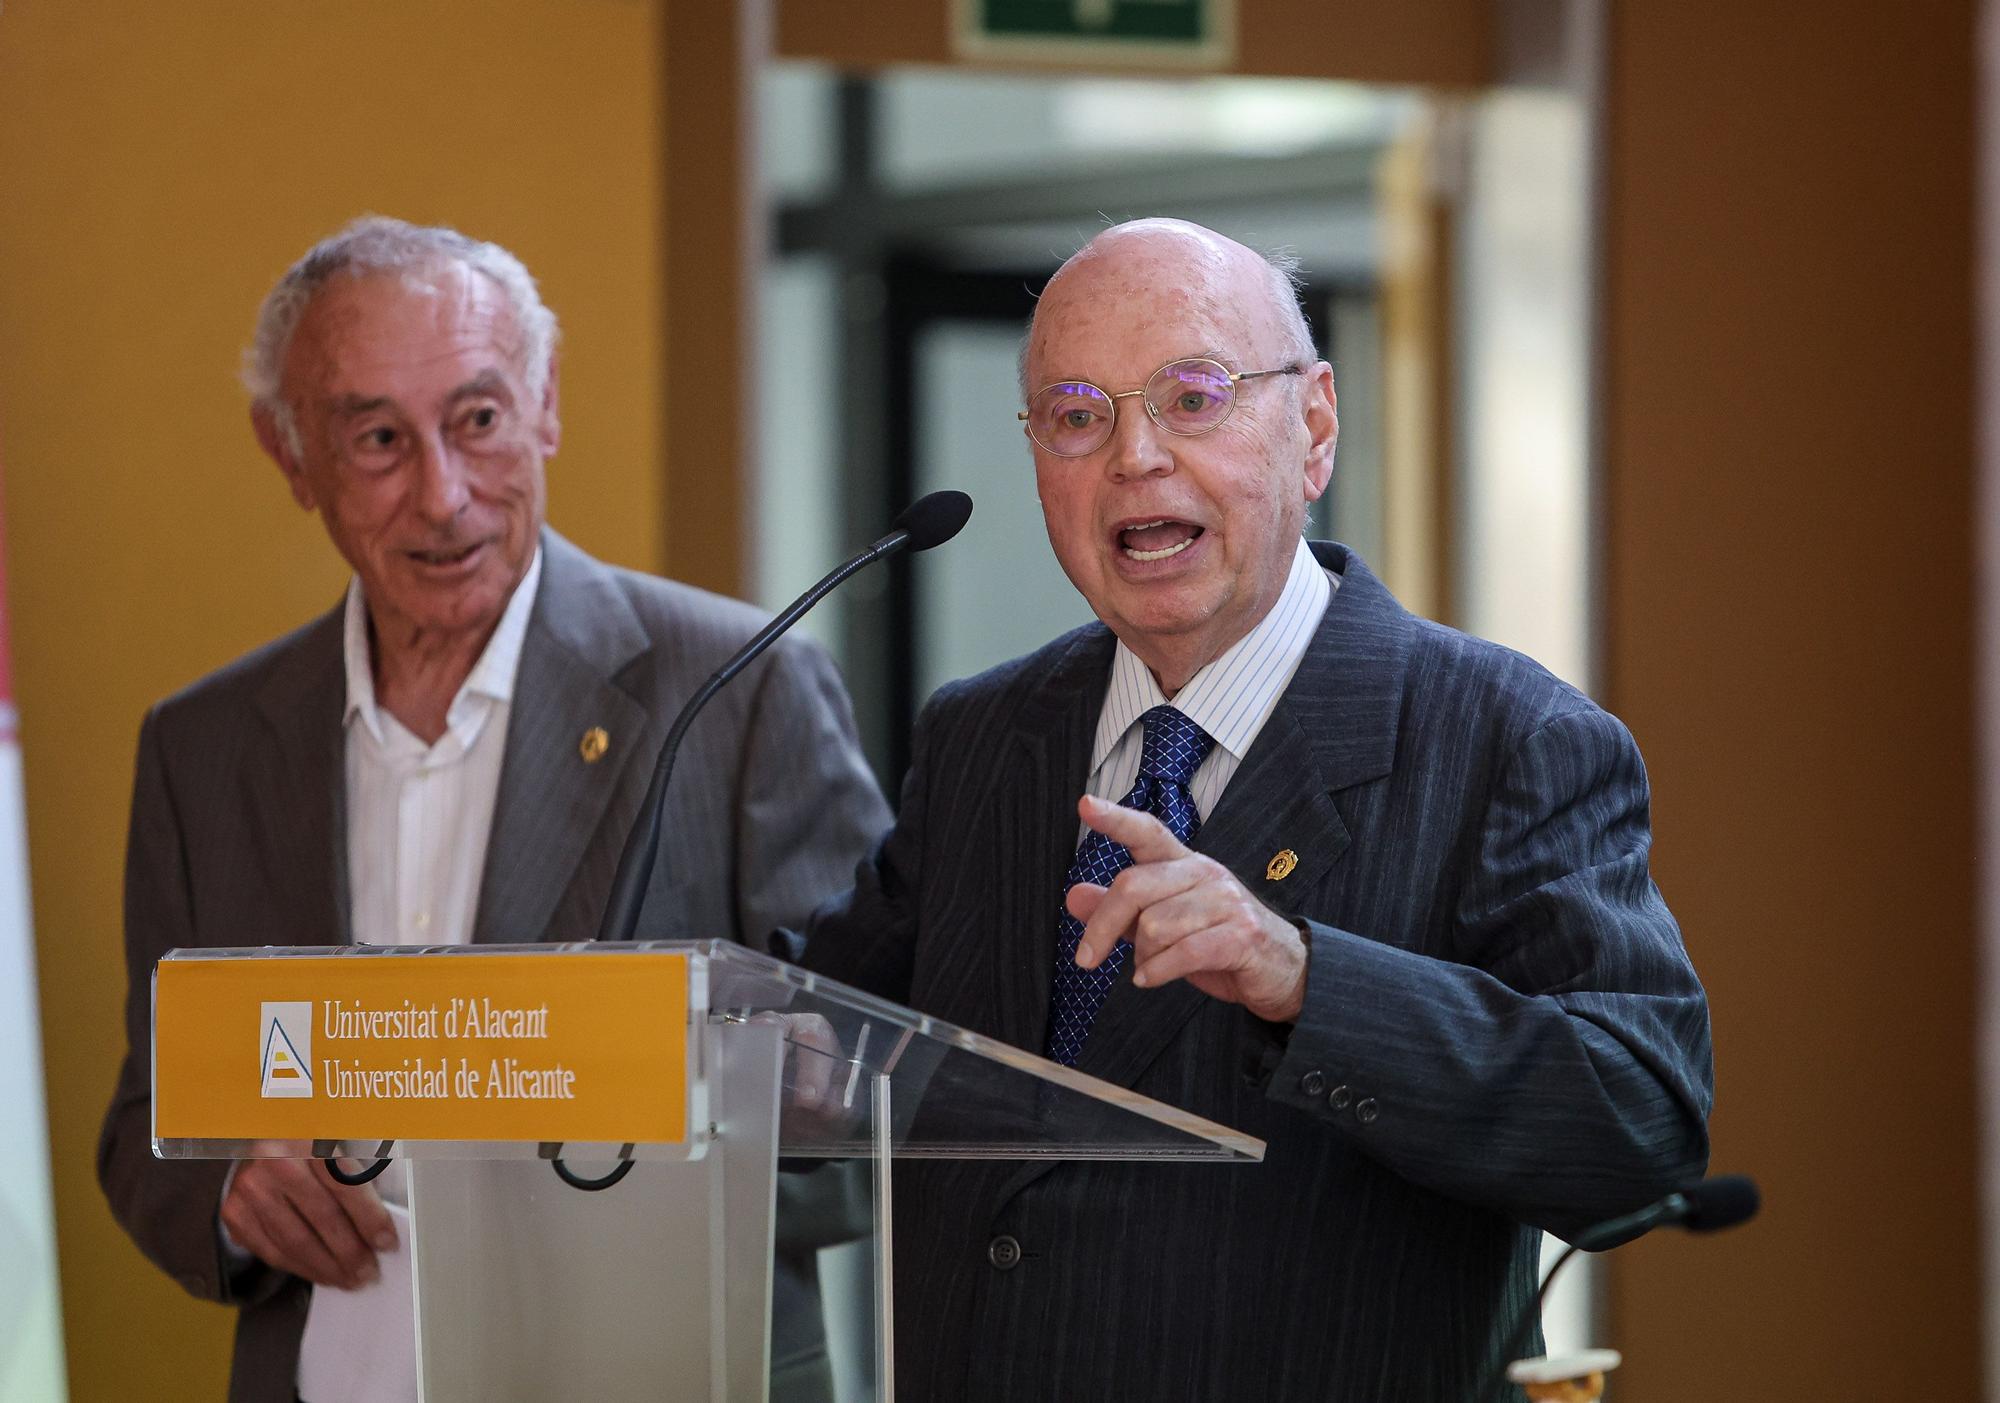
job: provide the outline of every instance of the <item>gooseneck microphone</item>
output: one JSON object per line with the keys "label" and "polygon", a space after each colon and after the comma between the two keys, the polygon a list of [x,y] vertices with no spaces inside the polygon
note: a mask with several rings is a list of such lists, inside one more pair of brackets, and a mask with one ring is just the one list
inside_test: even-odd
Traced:
{"label": "gooseneck microphone", "polygon": [[601,941],[628,941],[634,936],[640,910],[657,858],[663,822],[665,796],[676,753],[691,722],[713,696],[837,585],[873,562],[903,551],[922,552],[950,540],[964,527],[972,511],[972,500],[960,491],[937,491],[917,500],[896,519],[889,533],[833,570],[779,614],[715,672],[681,709],[664,741],[635,825],[624,846],[597,937]]}
{"label": "gooseneck microphone", "polygon": [[1693,1232],[1715,1231],[1735,1226],[1755,1216],[1762,1203],[1755,1181],[1744,1175],[1727,1175],[1705,1180],[1670,1195],[1641,1210],[1590,1227],[1573,1239],[1571,1251],[1600,1251],[1659,1226],[1681,1226]]}
{"label": "gooseneck microphone", "polygon": [[1640,1210],[1587,1227],[1576,1235],[1542,1280],[1531,1311],[1526,1313],[1509,1333],[1489,1381],[1496,1383],[1517,1350],[1522,1347],[1534,1322],[1540,1319],[1549,1288],[1564,1265],[1579,1251],[1598,1252],[1621,1244],[1659,1226],[1680,1226],[1692,1232],[1705,1233],[1732,1228],[1754,1217],[1761,1207],[1761,1196],[1755,1181],[1745,1175],[1723,1175],[1701,1181],[1675,1192]]}
{"label": "gooseneck microphone", "polygon": [[[904,550],[922,552],[949,541],[964,527],[974,507],[968,494],[947,489],[929,494],[912,503],[895,521],[889,533],[827,574],[776,617],[708,678],[679,712],[663,743],[637,819],[623,848],[598,935],[600,941],[627,941],[632,938],[658,854],[667,785],[681,740],[699,711],[727,683],[840,583],[869,564]],[[617,1167],[595,1180],[578,1176],[563,1163],[560,1143],[544,1143],[539,1151],[565,1183],[582,1190],[601,1190],[616,1184],[631,1170],[631,1144],[623,1147]],[[330,1176],[340,1183],[359,1186],[385,1170],[390,1143],[384,1141],[372,1166],[352,1174],[340,1167],[329,1144],[321,1158]]]}
{"label": "gooseneck microphone", "polygon": [[[710,699],[829,592],[869,564],[904,550],[925,551],[952,539],[968,521],[973,505],[966,493],[946,490],[929,494],[904,509],[889,533],[831,571],[773,619],[709,677],[680,710],[663,743],[639,813],[622,851],[598,934],[599,941],[632,940],[657,858],[664,818],[665,797],[677,750],[691,723]],[[562,1161],[560,1144],[543,1144],[540,1152],[564,1183],[582,1191],[606,1190],[620,1181],[632,1168],[631,1145],[623,1146],[616,1167],[596,1179],[579,1176]]]}

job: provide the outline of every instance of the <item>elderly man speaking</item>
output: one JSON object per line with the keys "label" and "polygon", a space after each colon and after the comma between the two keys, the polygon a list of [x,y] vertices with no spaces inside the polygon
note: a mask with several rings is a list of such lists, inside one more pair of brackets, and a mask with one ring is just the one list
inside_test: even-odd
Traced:
{"label": "elderly man speaking", "polygon": [[816,918],[805,957],[815,968],[1267,1140],[1261,1166],[911,1164],[896,1182],[898,1386],[906,1398],[1451,1401],[1508,1395],[1489,1366],[1507,1344],[1505,1318],[1532,1298],[1539,1229],[1571,1231],[1656,1198],[1705,1168],[1711,1081],[1707,1003],[1649,871],[1648,789],[1639,756],[1622,725],[1528,659],[1409,615],[1350,550],[1301,540],[1305,509],[1329,484],[1338,427],[1331,369],[1316,358],[1288,278],[1252,251],[1188,223],[1149,220],[1106,230],[1062,267],[1040,300],[1025,353],[1026,423],[1048,535],[1062,567],[1102,622],[937,694],[920,717],[898,822],[846,897]]}
{"label": "elderly man speaking", "polygon": [[[750,607],[598,563],[544,525],[545,465],[560,443],[554,318],[513,254],[454,232],[377,218],[362,220],[307,253],[266,298],[248,365],[255,433],[301,508],[316,512],[354,575],[343,605],[152,708],[141,731],[127,865],[128,1050],[102,1135],[98,1169],[115,1214],[149,1257],[195,1295],[241,1306],[230,1397],[238,1403],[382,1403],[415,1395],[412,1323],[380,1266],[399,1236],[374,1187],[340,1187],[313,1161],[157,1162],[150,1155],[150,973],[170,947],[552,941],[591,937],[667,725],[697,685],[764,622]],[[667,845],[640,921],[645,939],[763,938],[841,886],[889,817],[857,749],[848,699],[828,658],[809,644],[786,641],[746,672],[691,732],[668,804]]]}

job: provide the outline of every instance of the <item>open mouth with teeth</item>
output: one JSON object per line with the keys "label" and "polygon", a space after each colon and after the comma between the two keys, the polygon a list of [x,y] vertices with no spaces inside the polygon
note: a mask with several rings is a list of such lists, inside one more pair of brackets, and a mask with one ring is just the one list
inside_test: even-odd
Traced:
{"label": "open mouth with teeth", "polygon": [[461,564],[480,548],[481,543],[475,542],[461,548],[439,551],[414,550],[409,552],[412,558],[424,565],[436,567],[448,567]]}
{"label": "open mouth with teeth", "polygon": [[1167,559],[1187,549],[1204,533],[1204,528],[1174,519],[1161,519],[1123,528],[1117,534],[1118,543],[1125,556],[1136,561],[1147,562]]}

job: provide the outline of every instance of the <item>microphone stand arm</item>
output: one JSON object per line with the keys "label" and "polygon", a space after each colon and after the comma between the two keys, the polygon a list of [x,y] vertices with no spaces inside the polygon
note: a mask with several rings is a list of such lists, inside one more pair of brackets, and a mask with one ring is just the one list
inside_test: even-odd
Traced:
{"label": "microphone stand arm", "polygon": [[636,823],[623,848],[597,938],[601,941],[629,941],[634,937],[642,903],[657,859],[662,827],[662,801],[682,737],[711,697],[829,592],[857,571],[901,549],[908,539],[908,531],[896,530],[833,570],[764,627],[696,691],[677,716],[663,744]]}
{"label": "microphone stand arm", "polygon": [[[604,941],[632,940],[660,845],[664,796],[679,745],[690,724],[712,696],[838,584],[871,563],[909,547],[914,535],[917,550],[930,549],[957,534],[970,514],[972,503],[962,492],[936,492],[911,505],[888,535],[836,568],[774,618],[720,668],[692,696],[675,719],[663,743],[636,822],[622,850],[597,938]],[[563,1181],[580,1190],[602,1190],[619,1182],[632,1168],[633,1144],[620,1149],[616,1168],[598,1179],[586,1179],[569,1170],[561,1158],[562,1144],[544,1142],[539,1151]],[[341,1168],[334,1153],[335,1143],[314,1146],[331,1178],[350,1187],[364,1184],[385,1170],[393,1141],[382,1141],[372,1165],[355,1175]]]}
{"label": "microphone stand arm", "polygon": [[[852,574],[904,547],[910,531],[899,528],[836,568],[771,621],[721,667],[692,696],[676,718],[663,743],[637,821],[623,849],[599,931],[599,941],[632,940],[660,846],[663,800],[681,739],[706,702],[824,596]],[[633,1144],[623,1145],[615,1168],[594,1179],[578,1175],[561,1159],[561,1144],[544,1143],[539,1151],[563,1182],[581,1191],[604,1191],[621,1181],[633,1167]]]}

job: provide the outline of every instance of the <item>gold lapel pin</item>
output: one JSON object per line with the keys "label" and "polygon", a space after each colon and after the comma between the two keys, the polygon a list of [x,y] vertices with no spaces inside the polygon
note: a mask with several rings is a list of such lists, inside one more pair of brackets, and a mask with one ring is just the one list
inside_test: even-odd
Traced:
{"label": "gold lapel pin", "polygon": [[1290,849],[1284,849],[1273,856],[1267,866],[1266,877],[1268,881],[1280,881],[1287,877],[1297,866],[1299,861],[1298,854]]}
{"label": "gold lapel pin", "polygon": [[608,733],[601,727],[591,727],[583,734],[579,746],[580,755],[586,764],[593,764],[600,760],[608,751],[609,741]]}

